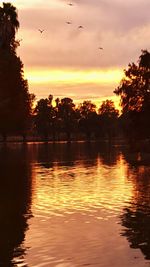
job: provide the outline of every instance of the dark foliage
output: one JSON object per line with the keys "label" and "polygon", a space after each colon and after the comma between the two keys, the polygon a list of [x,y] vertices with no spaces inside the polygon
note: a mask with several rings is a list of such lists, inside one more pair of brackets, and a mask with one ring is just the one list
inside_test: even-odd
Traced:
{"label": "dark foliage", "polygon": [[19,23],[16,8],[9,3],[3,3],[3,7],[0,7],[0,132],[5,139],[8,134],[21,134],[25,137],[26,132],[29,123],[31,111],[33,96],[29,94],[28,89],[28,85],[27,80],[24,79],[23,65],[20,59],[16,54],[16,47],[15,34],[19,26]]}
{"label": "dark foliage", "polygon": [[129,64],[128,69],[124,71],[125,76],[122,80],[119,87],[113,92],[121,97],[122,115],[122,119],[124,120],[124,124],[129,136],[131,136],[135,139],[136,138],[145,138],[150,136],[150,130],[148,126],[149,125],[150,111],[150,53],[146,50],[142,50],[142,54],[139,58],[138,64]]}

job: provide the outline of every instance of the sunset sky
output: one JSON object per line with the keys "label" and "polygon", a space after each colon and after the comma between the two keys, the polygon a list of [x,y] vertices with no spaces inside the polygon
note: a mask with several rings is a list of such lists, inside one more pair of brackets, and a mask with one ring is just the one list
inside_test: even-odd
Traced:
{"label": "sunset sky", "polygon": [[[123,69],[127,67],[128,63],[137,61],[142,49],[150,49],[150,0],[74,0],[70,1],[64,0],[16,0],[4,2],[10,2],[16,6],[18,10],[20,26],[17,38],[22,40],[18,52],[24,64],[25,72],[25,77],[28,78],[30,91],[36,94],[37,98],[46,97],[50,94],[53,94],[55,98],[67,96],[72,98],[76,101],[83,101],[83,99],[90,99],[97,102],[103,99],[113,97],[113,91],[118,85],[123,75]],[[37,29],[44,29],[42,35]],[[72,24],[66,24],[67,20]],[[80,24],[84,27],[79,29]],[[72,6],[67,4],[72,2]],[[104,49],[99,49],[100,46]]]}

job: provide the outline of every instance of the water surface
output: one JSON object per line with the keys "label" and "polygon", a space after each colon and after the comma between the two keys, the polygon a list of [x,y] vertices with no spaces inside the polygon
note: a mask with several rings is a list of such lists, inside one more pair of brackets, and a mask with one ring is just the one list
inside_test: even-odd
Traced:
{"label": "water surface", "polygon": [[69,144],[62,143],[60,144],[7,144],[0,147],[0,217],[0,266],[5,267],[13,266],[18,267],[76,267],[80,266],[121,267],[135,266],[139,267],[150,266],[150,153],[131,152],[125,147],[114,146],[110,148],[106,145],[98,143],[87,144],[83,143],[77,143]]}

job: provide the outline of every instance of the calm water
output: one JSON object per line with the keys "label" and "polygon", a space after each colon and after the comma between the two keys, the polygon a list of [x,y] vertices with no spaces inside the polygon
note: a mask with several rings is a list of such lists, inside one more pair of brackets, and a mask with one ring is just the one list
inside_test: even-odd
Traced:
{"label": "calm water", "polygon": [[16,144],[11,144],[0,147],[0,267],[77,267],[83,266],[118,267],[139,267],[150,266],[150,153],[130,153],[127,148],[115,147],[109,148],[100,144],[86,144],[82,143],[69,145],[63,144],[30,144],[26,145]]}

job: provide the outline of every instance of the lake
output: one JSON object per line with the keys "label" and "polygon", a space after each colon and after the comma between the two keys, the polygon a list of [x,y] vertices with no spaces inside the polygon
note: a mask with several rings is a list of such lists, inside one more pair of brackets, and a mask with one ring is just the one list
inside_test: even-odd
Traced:
{"label": "lake", "polygon": [[0,145],[0,261],[0,267],[79,267],[83,266],[104,267],[139,267],[150,266],[150,152],[132,152],[125,146],[110,146],[106,144],[97,143],[45,144],[40,143],[28,144],[10,144]]}

